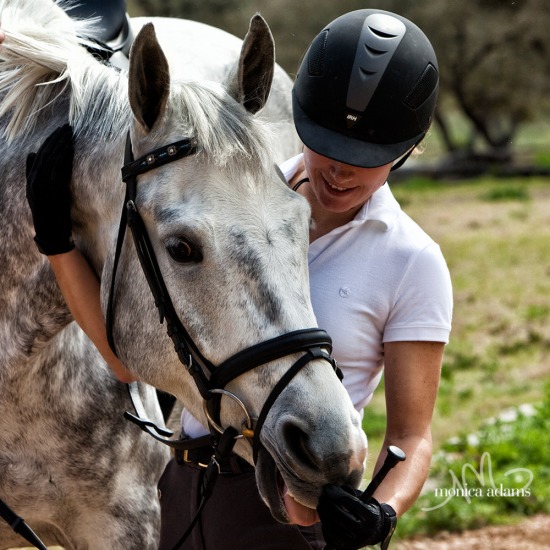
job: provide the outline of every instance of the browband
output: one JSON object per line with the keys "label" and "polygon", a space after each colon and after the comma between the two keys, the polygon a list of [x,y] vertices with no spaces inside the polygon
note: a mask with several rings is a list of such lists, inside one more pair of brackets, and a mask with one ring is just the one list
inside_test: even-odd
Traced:
{"label": "browband", "polygon": [[186,138],[155,150],[132,162],[125,164],[122,169],[122,179],[126,182],[128,178],[144,173],[150,170],[187,156],[196,152],[197,148],[196,143],[191,139]]}

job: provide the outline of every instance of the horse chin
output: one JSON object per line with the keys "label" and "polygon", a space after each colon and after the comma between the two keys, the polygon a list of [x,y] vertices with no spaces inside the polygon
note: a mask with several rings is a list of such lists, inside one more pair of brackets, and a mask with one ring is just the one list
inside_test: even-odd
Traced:
{"label": "horse chin", "polygon": [[308,526],[318,522],[319,518],[315,509],[307,506],[299,502],[292,496],[286,483],[272,456],[265,449],[261,449],[258,454],[258,460],[256,468],[256,476],[259,489],[262,497],[268,506],[274,518],[282,523],[297,524],[303,526]]}

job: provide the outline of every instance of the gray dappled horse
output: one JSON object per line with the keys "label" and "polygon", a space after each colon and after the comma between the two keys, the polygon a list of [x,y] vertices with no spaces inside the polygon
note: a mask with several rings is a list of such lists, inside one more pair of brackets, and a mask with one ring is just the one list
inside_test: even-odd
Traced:
{"label": "gray dappled horse", "polygon": [[[100,63],[87,54],[77,38],[87,23],[74,23],[52,0],[1,0],[2,26],[8,37],[0,55],[1,149],[0,230],[0,498],[20,514],[48,545],[59,544],[69,549],[155,549],[160,517],[155,485],[168,457],[164,448],[121,417],[130,406],[125,386],[116,381],[94,348],[72,320],[45,259],[32,243],[33,230],[25,196],[25,158],[58,126],[70,120],[77,137],[72,187],[74,238],[101,279],[103,307],[107,301],[118,223],[125,191],[120,178],[126,132],[130,132],[135,158],[187,136],[195,143],[198,152],[139,176],[137,202],[177,313],[204,356],[215,365],[243,349],[289,332],[317,326],[309,298],[307,264],[309,206],[279,179],[272,164],[292,152],[278,147],[296,143],[289,116],[289,79],[277,68],[274,102],[258,115],[268,96],[274,63],[271,34],[264,21],[256,15],[242,47],[236,38],[186,22],[154,19],[162,50],[153,27],[136,20],[136,28],[143,27],[134,42],[128,76]],[[297,373],[272,405],[263,426],[255,470],[262,495],[276,519],[291,522],[302,507],[315,508],[320,489],[326,482],[359,484],[367,447],[358,416],[329,362],[316,358]],[[201,395],[174,350],[158,315],[131,241],[126,238],[117,275],[114,337],[121,360],[146,383],[140,390],[150,418],[162,422],[152,386],[174,394],[206,425]],[[241,375],[226,387],[244,402],[252,418],[257,418],[272,389],[301,354],[293,353]],[[242,409],[223,398],[220,422],[225,426],[241,427]],[[21,545],[22,540],[0,521],[0,549]],[[252,463],[251,444],[241,438],[234,449]]]}

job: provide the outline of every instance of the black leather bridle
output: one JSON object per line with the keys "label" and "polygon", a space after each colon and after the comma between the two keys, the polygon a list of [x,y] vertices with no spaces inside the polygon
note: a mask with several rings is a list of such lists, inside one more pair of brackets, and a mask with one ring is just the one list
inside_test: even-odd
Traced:
{"label": "black leather bridle", "polygon": [[[158,262],[136,203],[137,185],[137,176],[163,165],[196,153],[197,147],[193,140],[184,139],[155,150],[134,161],[131,141],[128,133],[125,154],[125,161],[122,170],[122,179],[126,184],[126,193],[121,218],[113,265],[106,317],[108,343],[116,355],[116,348],[113,334],[114,312],[114,303],[117,269],[126,232],[126,226],[130,228],[138,257],[158,309],[161,323],[166,319],[166,327],[180,361],[191,375],[205,403],[205,410],[213,437],[219,442],[220,438],[230,427],[225,429],[220,426],[220,411],[221,397],[225,395],[237,401],[246,413],[245,426],[233,427],[232,431],[252,441],[254,462],[256,461],[260,444],[260,431],[272,405],[294,376],[313,359],[323,359],[328,361],[341,379],[341,372],[331,354],[333,341],[323,329],[309,328],[290,332],[252,346],[233,355],[216,367],[204,356],[187,331],[176,312],[160,270]],[[305,352],[282,377],[272,390],[254,424],[241,400],[224,387],[238,376],[264,364],[298,352]],[[130,389],[137,415],[126,413],[127,417],[156,439],[174,448],[186,448],[185,440],[168,438],[172,433],[157,426],[145,417],[143,405],[135,401],[139,396],[136,385],[131,383]]]}

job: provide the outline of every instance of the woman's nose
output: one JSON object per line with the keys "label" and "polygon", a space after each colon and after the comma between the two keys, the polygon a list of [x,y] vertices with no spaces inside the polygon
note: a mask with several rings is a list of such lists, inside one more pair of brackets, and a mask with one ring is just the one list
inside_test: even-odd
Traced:
{"label": "woman's nose", "polygon": [[347,181],[354,177],[354,167],[349,165],[335,162],[335,163],[331,164],[330,169],[330,173],[332,177],[336,180],[340,182]]}

